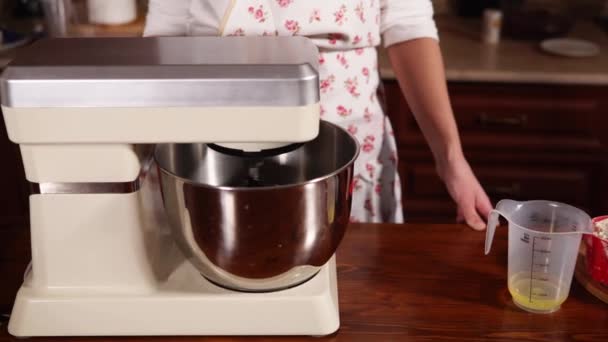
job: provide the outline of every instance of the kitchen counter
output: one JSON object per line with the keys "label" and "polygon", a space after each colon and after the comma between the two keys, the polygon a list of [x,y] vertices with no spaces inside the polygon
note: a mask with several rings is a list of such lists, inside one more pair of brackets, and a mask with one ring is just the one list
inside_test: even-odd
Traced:
{"label": "kitchen counter", "polygon": [[[538,315],[527,313],[515,307],[507,290],[507,229],[499,227],[491,255],[483,256],[484,234],[459,225],[387,225],[355,224],[350,227],[338,253],[338,279],[342,328],[334,335],[322,338],[203,338],[199,337],[173,338],[114,338],[76,339],[80,341],[251,341],[484,341],[604,341],[608,340],[608,306],[585,291],[577,282],[573,281],[570,296],[558,312],[546,315]],[[3,278],[0,288],[4,295],[18,285],[24,266],[18,258],[27,254],[13,247],[28,237],[25,229],[0,229],[0,272]],[[8,335],[2,326],[0,341],[21,341]],[[57,339],[37,339],[32,341],[56,341]]]}
{"label": "kitchen counter", "polygon": [[[568,36],[592,41],[600,45],[600,54],[594,57],[584,58],[572,58],[550,55],[541,50],[538,42],[518,41],[502,38],[500,44],[492,46],[482,44],[480,40],[480,21],[444,15],[435,17],[440,33],[440,42],[446,68],[446,77],[450,81],[563,84],[608,85],[608,34],[593,22],[579,21]],[[136,22],[126,25],[116,26],[82,25],[71,30],[73,35],[82,37],[105,36],[140,36],[143,29],[144,20],[141,16]],[[379,67],[382,78],[390,80],[396,78],[384,50],[380,48]],[[0,72],[17,52],[12,50],[7,52],[0,52]]]}
{"label": "kitchen counter", "polygon": [[[464,82],[487,82],[520,83],[600,85],[608,85],[608,34],[598,25],[589,21],[578,21],[567,37],[589,40],[600,46],[600,54],[593,57],[573,58],[551,55],[541,50],[539,41],[518,41],[505,38],[496,46],[482,44],[480,40],[480,21],[449,16],[438,16],[436,20],[440,37],[440,44],[444,58],[447,81]],[[394,79],[395,75],[391,68],[385,50],[380,50],[379,68],[383,79]]]}

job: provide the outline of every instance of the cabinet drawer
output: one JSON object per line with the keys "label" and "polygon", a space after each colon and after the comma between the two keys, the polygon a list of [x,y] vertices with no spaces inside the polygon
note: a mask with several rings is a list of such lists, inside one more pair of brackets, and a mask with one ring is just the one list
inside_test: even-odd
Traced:
{"label": "cabinet drawer", "polygon": [[461,132],[493,132],[551,134],[581,136],[591,135],[593,131],[593,118],[597,109],[598,103],[590,100],[558,99],[516,99],[506,95],[487,98],[481,98],[467,94],[454,94],[452,100],[455,116]]}
{"label": "cabinet drawer", "polygon": [[[482,166],[476,166],[475,172],[485,190],[493,201],[508,198],[523,200],[542,199],[560,201],[585,207],[589,205],[591,176],[583,170],[561,170],[557,168],[537,168]],[[449,196],[443,184],[437,175],[432,165],[420,164],[409,166],[405,171],[407,179],[407,196],[414,198],[445,198]]]}
{"label": "cabinet drawer", "polygon": [[[575,87],[548,87],[529,85],[511,85],[491,84],[483,85],[477,84],[449,83],[449,91],[452,105],[461,133],[487,133],[500,132],[523,135],[530,134],[546,135],[548,137],[555,135],[574,137],[586,137],[597,134],[596,128],[598,113],[601,112],[602,97],[587,88]],[[398,134],[403,136],[420,131],[396,82],[385,81],[384,88],[388,114]]]}

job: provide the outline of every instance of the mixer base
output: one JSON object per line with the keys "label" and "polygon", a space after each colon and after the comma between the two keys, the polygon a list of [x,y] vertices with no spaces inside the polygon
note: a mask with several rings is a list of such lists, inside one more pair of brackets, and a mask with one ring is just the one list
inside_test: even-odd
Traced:
{"label": "mixer base", "polygon": [[18,293],[9,324],[9,331],[12,335],[20,337],[47,336],[124,336],[197,335],[330,335],[339,329],[339,318],[335,260],[333,257],[315,277],[296,287],[281,291],[262,293],[247,293],[232,291],[217,286],[204,279],[189,263],[184,262],[165,281],[159,281],[156,288],[146,289],[71,288],[57,289],[35,289],[29,286],[27,280]]}

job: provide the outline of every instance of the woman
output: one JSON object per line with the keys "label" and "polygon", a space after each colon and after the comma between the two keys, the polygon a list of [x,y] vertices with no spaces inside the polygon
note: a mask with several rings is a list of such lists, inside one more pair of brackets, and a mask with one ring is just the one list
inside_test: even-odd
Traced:
{"label": "woman", "polygon": [[355,164],[355,176],[352,215],[352,221],[376,222],[402,222],[401,194],[397,168],[396,146],[389,120],[384,114],[376,96],[379,83],[376,49],[382,38],[403,92],[433,152],[438,173],[458,207],[457,219],[478,230],[483,230],[491,205],[464,156],[448,96],[432,6],[428,0],[155,0],[150,0],[144,36],[208,35],[219,36],[299,35],[309,37],[319,48],[321,107],[322,118],[342,126],[357,138],[361,146],[361,154]]}

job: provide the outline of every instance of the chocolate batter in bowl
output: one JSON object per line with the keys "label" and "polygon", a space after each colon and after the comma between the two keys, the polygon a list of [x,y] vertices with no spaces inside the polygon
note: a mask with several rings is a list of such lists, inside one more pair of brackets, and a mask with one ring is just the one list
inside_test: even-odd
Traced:
{"label": "chocolate batter in bowl", "polygon": [[242,291],[273,291],[295,286],[313,277],[335,252],[344,234],[350,215],[353,165],[359,150],[356,140],[348,133],[336,125],[321,120],[319,134],[313,141],[259,153],[244,153],[208,144],[161,144],[156,147],[155,158],[160,170],[161,188],[164,204],[175,238],[183,252],[205,277],[221,286]]}

